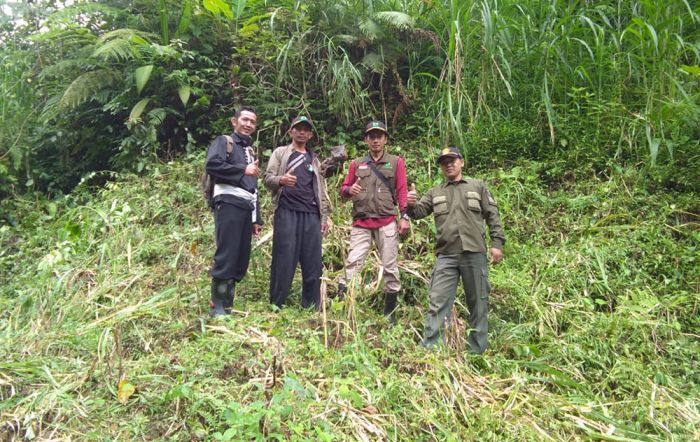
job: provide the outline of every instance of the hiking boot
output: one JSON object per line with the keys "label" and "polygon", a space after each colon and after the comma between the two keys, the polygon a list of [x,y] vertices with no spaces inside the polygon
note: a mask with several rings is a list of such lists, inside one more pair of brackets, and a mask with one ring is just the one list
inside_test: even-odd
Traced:
{"label": "hiking boot", "polygon": [[228,280],[226,287],[226,295],[223,301],[223,307],[226,314],[230,315],[234,299],[235,284],[235,280]]}
{"label": "hiking boot", "polygon": [[385,293],[384,311],[383,312],[384,316],[388,318],[389,321],[392,325],[396,323],[395,312],[397,306],[397,302],[398,294],[396,291],[391,293]]}
{"label": "hiking boot", "polygon": [[209,312],[209,316],[213,318],[214,317],[218,317],[227,315],[226,311],[223,304],[223,300],[216,298],[212,298],[209,303],[210,308]]}
{"label": "hiking boot", "polygon": [[211,295],[209,316],[214,317],[224,316],[230,314],[233,302],[234,280],[221,280],[212,278],[211,289]]}

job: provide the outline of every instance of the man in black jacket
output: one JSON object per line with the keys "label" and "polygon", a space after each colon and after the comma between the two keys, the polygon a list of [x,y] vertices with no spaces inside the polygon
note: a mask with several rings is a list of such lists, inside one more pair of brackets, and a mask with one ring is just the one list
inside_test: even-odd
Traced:
{"label": "man in black jacket", "polygon": [[246,274],[250,256],[252,235],[258,236],[262,225],[258,201],[257,180],[259,174],[258,161],[251,146],[251,135],[256,131],[256,114],[253,108],[241,107],[230,120],[235,132],[230,136],[233,140],[233,150],[227,153],[228,136],[218,136],[209,147],[205,171],[214,178],[213,205],[215,228],[216,250],[211,271],[212,282],[211,289],[210,316],[214,317],[229,314],[233,303],[235,286]]}

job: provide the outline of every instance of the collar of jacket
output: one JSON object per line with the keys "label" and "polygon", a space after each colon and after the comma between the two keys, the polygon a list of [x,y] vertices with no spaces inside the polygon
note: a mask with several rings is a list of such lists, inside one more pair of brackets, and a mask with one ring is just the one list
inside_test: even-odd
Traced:
{"label": "collar of jacket", "polygon": [[460,183],[468,183],[467,178],[466,180],[463,176],[461,179],[452,181],[447,181],[444,183],[444,187],[448,186],[449,185],[456,185]]}
{"label": "collar of jacket", "polygon": [[379,164],[385,162],[385,158],[386,159],[388,154],[387,154],[386,150],[384,150],[380,158],[376,160],[372,157],[371,152],[368,152],[366,156],[361,160],[361,162],[365,159],[369,160],[366,162],[362,162],[367,165],[367,162],[372,162],[375,164]]}
{"label": "collar of jacket", "polygon": [[248,136],[234,132],[232,136],[233,136],[234,140],[236,143],[241,145],[244,147],[250,146],[252,143],[252,137]]}
{"label": "collar of jacket", "polygon": [[[315,153],[313,149],[307,145],[306,147],[305,145],[306,152],[310,154],[312,158],[315,156]],[[294,147],[293,143],[288,144],[288,151],[293,152],[297,150]]]}

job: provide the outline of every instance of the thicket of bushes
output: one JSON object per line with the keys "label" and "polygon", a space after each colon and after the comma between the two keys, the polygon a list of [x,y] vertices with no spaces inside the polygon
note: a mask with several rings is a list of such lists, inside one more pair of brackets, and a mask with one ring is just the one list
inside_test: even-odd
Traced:
{"label": "thicket of bushes", "polygon": [[[650,180],[666,188],[697,189],[700,167],[698,93],[698,12],[688,1],[575,3],[560,0],[504,2],[463,0],[447,2],[329,1],[314,2],[121,0],[81,1],[64,8],[59,0],[5,5],[0,23],[0,86],[3,97],[0,113],[0,193],[5,201],[30,189],[55,194],[66,193],[91,172],[109,170],[143,171],[153,161],[199,150],[217,134],[229,129],[227,121],[234,108],[243,102],[257,106],[260,116],[259,144],[265,149],[276,146],[285,132],[282,125],[298,113],[309,113],[319,124],[323,144],[332,145],[355,139],[364,121],[371,116],[386,119],[396,137],[434,146],[459,143],[479,162],[500,164],[521,158],[554,161],[561,170],[606,170],[613,164],[641,166]],[[89,175],[99,184],[103,174]]]}

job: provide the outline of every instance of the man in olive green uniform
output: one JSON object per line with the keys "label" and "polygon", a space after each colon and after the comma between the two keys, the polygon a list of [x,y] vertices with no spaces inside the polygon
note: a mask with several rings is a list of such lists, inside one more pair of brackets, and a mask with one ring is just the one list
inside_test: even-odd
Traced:
{"label": "man in olive green uniform", "polygon": [[465,178],[461,175],[464,164],[462,156],[456,147],[449,147],[442,150],[437,161],[447,182],[430,189],[418,202],[415,189],[407,193],[408,214],[411,218],[419,219],[433,213],[437,232],[436,254],[437,258],[429,289],[429,306],[422,345],[429,348],[439,342],[446,318],[450,313],[455,300],[457,284],[461,276],[469,312],[468,322],[471,329],[468,338],[471,353],[483,353],[487,348],[489,280],[484,227],[484,222],[488,225],[491,241],[490,252],[493,263],[502,261],[502,249],[505,239],[496,203],[483,181]]}

